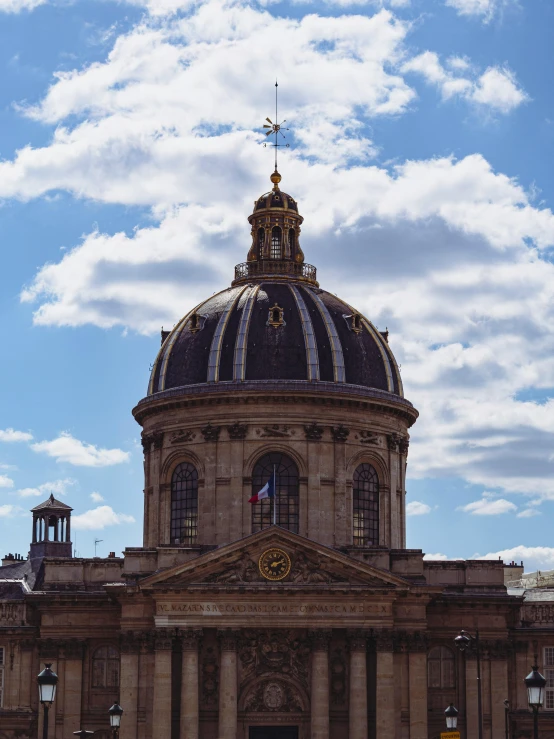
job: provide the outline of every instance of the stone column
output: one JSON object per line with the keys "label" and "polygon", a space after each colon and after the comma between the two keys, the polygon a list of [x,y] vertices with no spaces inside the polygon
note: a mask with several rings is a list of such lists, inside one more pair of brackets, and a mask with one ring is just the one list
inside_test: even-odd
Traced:
{"label": "stone column", "polygon": [[364,632],[349,632],[350,661],[349,719],[349,739],[368,739],[368,712],[367,689],[367,640]]}
{"label": "stone column", "polygon": [[376,638],[377,661],[376,670],[376,736],[380,739],[392,739],[395,735],[394,675],[394,660],[392,634],[382,631]]}
{"label": "stone column", "polygon": [[198,652],[201,630],[188,630],[181,632],[182,654],[181,710],[180,715],[180,739],[199,739],[199,695],[198,691],[199,681],[199,663]]}
{"label": "stone column", "polygon": [[218,635],[220,643],[220,674],[219,697],[219,726],[218,739],[237,739],[237,707],[238,697],[237,674],[237,632],[229,630],[220,630]]}
{"label": "stone column", "polygon": [[155,717],[153,725],[152,739],[168,739],[171,735],[171,685],[172,637],[169,631],[160,629],[155,632],[155,649],[154,672],[153,701]]}
{"label": "stone column", "polygon": [[65,644],[63,651],[65,658],[64,683],[64,694],[63,701],[64,721],[62,735],[64,739],[72,739],[73,731],[78,730],[81,726],[82,699],[83,657],[84,643],[76,641],[72,641]]}
{"label": "stone column", "polygon": [[136,739],[137,733],[138,691],[139,687],[138,683],[139,665],[140,639],[138,635],[131,632],[122,635],[120,646],[121,651],[120,694],[120,704],[125,708],[125,719],[121,722],[120,739]]}
{"label": "stone column", "polygon": [[427,656],[425,646],[423,643],[416,651],[411,644],[408,658],[409,684],[410,739],[427,739],[428,735],[427,712],[428,705],[427,700]]}
{"label": "stone column", "polygon": [[329,656],[328,651],[331,634],[330,630],[319,630],[311,632],[312,648],[311,706],[311,739],[329,739]]}

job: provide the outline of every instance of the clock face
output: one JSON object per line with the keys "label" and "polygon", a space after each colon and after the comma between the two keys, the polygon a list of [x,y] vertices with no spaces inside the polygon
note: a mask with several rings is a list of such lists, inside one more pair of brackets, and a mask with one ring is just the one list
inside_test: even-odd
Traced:
{"label": "clock face", "polygon": [[263,552],[259,559],[259,570],[262,576],[271,581],[276,581],[284,579],[289,573],[291,569],[291,561],[289,555],[283,550],[276,548],[272,548]]}

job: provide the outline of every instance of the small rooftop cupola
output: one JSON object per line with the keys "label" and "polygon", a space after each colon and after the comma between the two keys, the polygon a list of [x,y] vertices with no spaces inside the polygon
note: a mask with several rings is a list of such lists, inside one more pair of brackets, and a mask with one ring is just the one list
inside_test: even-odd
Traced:
{"label": "small rooftop cupola", "polygon": [[293,197],[280,189],[281,175],[276,169],[270,177],[273,186],[272,190],[264,194],[255,201],[253,213],[248,217],[251,228],[252,243],[245,263],[235,266],[235,278],[233,285],[262,279],[287,277],[316,285],[316,268],[304,262],[304,255],[300,246],[300,235],[303,218],[299,215],[297,202]]}
{"label": "small rooftop cupola", "polygon": [[72,508],[54,498],[52,493],[47,500],[32,509],[33,517],[33,527],[31,549],[31,559],[39,557],[72,557],[72,545],[70,537],[70,521]]}

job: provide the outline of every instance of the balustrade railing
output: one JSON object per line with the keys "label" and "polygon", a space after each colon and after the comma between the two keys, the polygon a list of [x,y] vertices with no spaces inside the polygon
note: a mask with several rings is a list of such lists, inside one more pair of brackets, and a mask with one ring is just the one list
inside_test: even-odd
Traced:
{"label": "balustrade railing", "polygon": [[317,270],[313,265],[284,260],[261,260],[259,261],[245,262],[235,266],[235,282],[240,281],[267,276],[292,276],[312,283],[317,284],[316,277]]}

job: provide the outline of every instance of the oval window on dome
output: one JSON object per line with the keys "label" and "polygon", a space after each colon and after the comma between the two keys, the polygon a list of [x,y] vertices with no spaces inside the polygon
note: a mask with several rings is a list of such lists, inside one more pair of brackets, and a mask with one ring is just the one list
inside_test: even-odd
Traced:
{"label": "oval window on dome", "polygon": [[252,475],[252,494],[256,495],[275,475],[275,497],[263,499],[256,503],[252,503],[252,532],[256,532],[269,527],[273,524],[275,513],[275,520],[278,525],[293,532],[298,533],[299,529],[299,477],[298,468],[294,461],[287,455],[277,452],[267,454],[260,458],[254,467]]}

